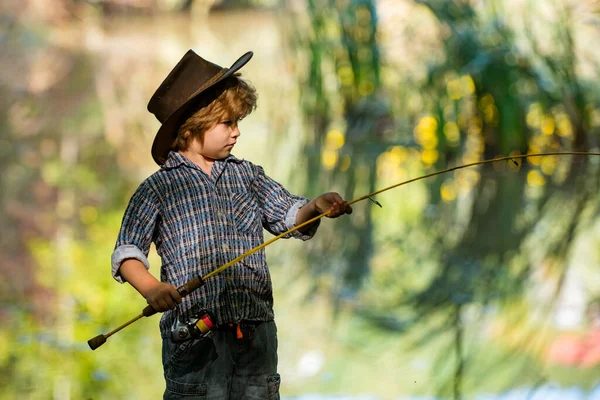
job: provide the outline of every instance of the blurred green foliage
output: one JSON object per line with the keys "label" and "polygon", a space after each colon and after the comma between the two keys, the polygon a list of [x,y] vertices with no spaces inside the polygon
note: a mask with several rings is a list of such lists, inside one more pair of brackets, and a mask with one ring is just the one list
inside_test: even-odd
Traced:
{"label": "blurred green foliage", "polygon": [[[532,385],[545,374],[545,353],[549,338],[541,333],[550,329],[552,306],[544,310],[545,318],[529,328],[524,323],[539,310],[527,301],[533,276],[545,265],[552,265],[551,305],[555,305],[567,273],[575,243],[598,222],[590,216],[598,215],[599,165],[596,159],[581,157],[543,157],[516,163],[488,165],[439,176],[424,182],[424,192],[415,187],[385,197],[383,211],[368,202],[357,207],[359,216],[334,227],[325,246],[314,246],[310,263],[316,277],[331,273],[333,285],[316,287],[330,293],[335,302],[344,302],[377,326],[399,333],[417,330],[421,336],[413,342],[415,348],[430,347],[444,341],[432,370],[434,393],[457,399],[490,384],[495,390],[520,384]],[[547,24],[541,35],[532,31],[540,7],[527,3],[528,13],[522,15],[523,33],[506,23],[508,2],[479,3],[477,7],[466,1],[425,0],[415,2],[428,10],[440,32],[441,55],[430,58],[428,72],[423,80],[387,88],[380,71],[394,66],[381,64],[377,39],[378,21],[372,1],[308,2],[311,30],[300,25],[297,44],[306,48],[309,72],[301,83],[308,130],[305,151],[309,172],[307,186],[318,192],[332,184],[348,196],[356,197],[429,171],[505,155],[560,151],[588,151],[599,148],[599,127],[590,115],[598,112],[597,86],[592,75],[581,75],[571,9],[553,8],[559,20]],[[482,377],[477,371],[489,362],[475,356],[492,344],[471,345],[475,341],[490,339],[471,334],[502,321],[508,314],[525,334],[491,359],[503,372]],[[405,104],[404,98],[423,106],[415,111],[381,105]],[[386,239],[376,240],[386,228],[381,225],[398,225]],[[397,216],[389,216],[388,202],[405,209]],[[540,41],[546,42],[546,35],[553,39],[551,49],[542,52]],[[380,221],[372,220],[377,213],[385,214]],[[542,227],[552,224],[554,229],[544,232]],[[322,258],[328,250],[336,255]],[[366,288],[359,290],[366,276]]]}
{"label": "blurred green foliage", "polygon": [[[5,177],[0,184],[3,229],[1,264],[4,277],[0,297],[0,398],[123,398],[134,384],[137,398],[152,398],[156,388],[146,385],[147,379],[160,382],[162,375],[154,366],[161,364],[154,351],[148,355],[147,348],[160,346],[160,337],[137,326],[113,341],[113,345],[102,352],[92,353],[86,343],[89,338],[138,312],[140,299],[113,282],[107,270],[122,212],[121,208],[137,179],[125,177],[117,154],[120,149],[106,135],[103,112],[106,108],[95,91],[98,70],[95,57],[87,51],[68,50],[51,42],[43,30],[16,19],[4,25],[2,51],[11,57],[3,76],[7,84],[1,87],[3,94],[0,139],[3,151],[1,162]],[[133,367],[139,373],[128,377]]]}

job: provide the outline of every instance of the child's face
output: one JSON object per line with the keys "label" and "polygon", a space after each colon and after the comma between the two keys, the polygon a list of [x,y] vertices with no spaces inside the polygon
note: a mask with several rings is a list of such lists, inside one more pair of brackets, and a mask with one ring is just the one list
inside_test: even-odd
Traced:
{"label": "child's face", "polygon": [[231,120],[227,120],[219,123],[205,132],[203,143],[196,142],[191,146],[199,146],[198,151],[204,158],[212,160],[222,159],[228,156],[231,152],[240,134],[236,121]]}

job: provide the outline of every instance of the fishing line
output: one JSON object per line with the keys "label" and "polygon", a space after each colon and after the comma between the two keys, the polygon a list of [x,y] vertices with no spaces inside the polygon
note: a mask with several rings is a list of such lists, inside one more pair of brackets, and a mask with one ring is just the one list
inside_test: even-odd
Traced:
{"label": "fishing line", "polygon": [[[564,156],[568,155],[577,156],[600,156],[600,152],[550,152],[546,153],[534,153],[522,155],[515,155],[484,160],[456,166],[424,175],[389,186],[358,198],[348,202],[349,205],[368,199],[382,208],[380,203],[372,197],[398,187],[421,180],[457,170],[490,163],[505,161],[511,161],[518,165],[515,160],[533,157],[558,156]],[[281,238],[330,214],[334,210],[328,210],[278,235],[258,246],[244,253],[214,270],[204,276],[198,276],[187,282],[177,289],[180,295],[183,297],[203,286],[205,280],[219,273],[245,258],[266,247]],[[121,330],[143,317],[149,317],[157,312],[149,305],[144,308],[143,312],[124,324],[106,334],[99,335],[89,340],[88,343],[91,349],[94,350],[106,342],[106,339]]]}

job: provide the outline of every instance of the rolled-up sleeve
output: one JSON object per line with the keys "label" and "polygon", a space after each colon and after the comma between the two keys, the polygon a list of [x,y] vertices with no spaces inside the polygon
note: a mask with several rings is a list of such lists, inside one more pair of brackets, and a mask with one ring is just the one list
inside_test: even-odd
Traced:
{"label": "rolled-up sleeve", "polygon": [[119,283],[125,283],[119,271],[122,263],[127,259],[138,259],[148,269],[150,268],[149,263],[147,258],[153,238],[158,216],[159,215],[157,197],[146,180],[138,188],[130,200],[124,215],[115,247],[111,257],[112,275]]}
{"label": "rolled-up sleeve", "polygon": [[[275,235],[281,234],[295,227],[297,214],[300,208],[308,203],[309,199],[289,193],[283,186],[265,174],[263,168],[259,166],[255,166],[255,173],[254,188],[263,211],[262,216],[262,225],[266,230]],[[307,232],[303,233],[296,230],[287,235],[282,238],[297,238],[303,240],[308,240],[314,236],[321,221],[319,220],[312,224],[310,228]]]}

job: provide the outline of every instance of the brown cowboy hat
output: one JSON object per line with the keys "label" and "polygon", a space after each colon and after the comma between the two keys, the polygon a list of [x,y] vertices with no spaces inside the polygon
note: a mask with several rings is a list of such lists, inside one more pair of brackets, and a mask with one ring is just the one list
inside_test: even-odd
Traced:
{"label": "brown cowboy hat", "polygon": [[215,85],[233,74],[247,63],[254,54],[250,51],[244,54],[228,68],[221,67],[200,57],[194,51],[189,50],[172,70],[153,95],[148,104],[148,109],[162,124],[155,137],[152,147],[151,154],[158,165],[164,164],[173,143],[177,136],[179,127],[195,108],[199,106],[200,102],[204,96],[199,96]]}

